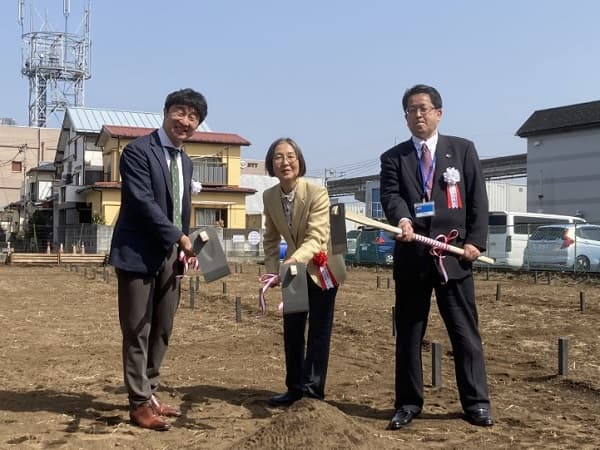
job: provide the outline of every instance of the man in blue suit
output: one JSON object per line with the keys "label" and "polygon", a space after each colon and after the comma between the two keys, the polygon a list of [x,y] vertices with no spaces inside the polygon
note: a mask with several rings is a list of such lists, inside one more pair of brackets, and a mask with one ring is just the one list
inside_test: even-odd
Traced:
{"label": "man in blue suit", "polygon": [[[453,350],[456,377],[461,403],[467,421],[477,426],[490,426],[494,423],[491,415],[483,348],[479,330],[471,263],[485,250],[488,224],[488,203],[485,183],[479,159],[473,143],[465,139],[438,134],[438,125],[442,117],[442,98],[435,88],[424,85],[416,85],[405,92],[402,102],[406,120],[412,137],[385,152],[381,157],[381,203],[388,221],[402,229],[402,234],[397,236],[394,255],[394,277],[396,285],[395,319],[397,332],[396,341],[396,386],[395,413],[389,424],[390,429],[398,429],[407,425],[420,414],[424,403],[421,350],[428,320],[432,292],[434,291],[439,311],[448,332]],[[429,248],[415,241],[415,232],[433,238],[447,239],[465,250],[461,259],[452,254],[431,254]]]}
{"label": "man in blue suit", "polygon": [[140,427],[164,431],[171,427],[164,417],[180,416],[178,409],[160,403],[155,395],[159,382],[160,367],[166,352],[180,295],[180,282],[178,276],[184,272],[177,255],[182,251],[193,266],[195,256],[189,234],[191,203],[192,162],[182,149],[183,142],[191,136],[207,115],[207,104],[203,95],[189,88],[170,93],[165,100],[163,126],[149,135],[136,139],[126,146],[120,158],[121,190],[121,205],[112,240],[109,263],[115,267],[118,280],[119,319],[123,338],[123,356],[124,378],[129,398],[131,422]]}

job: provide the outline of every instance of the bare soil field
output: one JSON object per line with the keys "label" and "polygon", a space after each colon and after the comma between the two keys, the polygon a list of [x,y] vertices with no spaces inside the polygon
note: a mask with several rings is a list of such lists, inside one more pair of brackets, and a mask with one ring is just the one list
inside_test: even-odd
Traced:
{"label": "bare soil field", "polygon": [[[456,392],[451,348],[437,309],[434,305],[423,351],[427,400],[422,415],[405,429],[393,432],[385,429],[393,412],[394,382],[394,339],[392,332],[393,281],[388,284],[391,273],[370,268],[352,269],[337,298],[326,401],[303,399],[288,409],[271,408],[266,402],[269,397],[284,390],[284,358],[281,317],[277,310],[278,290],[268,292],[269,313],[257,318],[258,265],[240,265],[226,280],[226,294],[221,280],[207,285],[201,282],[191,309],[189,279],[184,279],[181,304],[162,373],[161,399],[182,408],[183,416],[172,421],[172,430],[163,433],[144,430],[130,425],[121,369],[121,343],[116,304],[116,281],[112,270],[106,283],[101,269],[53,267],[21,267],[0,265],[0,449],[383,449],[600,448],[600,281],[554,277],[551,281],[510,274],[476,274],[480,322],[486,356],[495,427],[478,429],[463,420]],[[442,343],[442,387],[431,386],[431,342]],[[558,375],[558,338],[568,338],[568,374]],[[236,323],[235,296],[241,297],[241,321]],[[580,310],[580,292],[585,298],[585,310]]]}

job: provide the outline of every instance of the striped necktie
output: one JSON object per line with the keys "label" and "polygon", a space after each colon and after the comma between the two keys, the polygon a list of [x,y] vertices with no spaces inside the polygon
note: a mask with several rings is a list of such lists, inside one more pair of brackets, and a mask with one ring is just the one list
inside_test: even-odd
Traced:
{"label": "striped necktie", "polygon": [[424,143],[421,148],[421,162],[423,171],[422,175],[424,178],[424,183],[426,183],[427,199],[429,200],[431,197],[433,174],[431,173],[432,165],[432,160],[431,153],[426,144]]}
{"label": "striped necktie", "polygon": [[180,229],[182,229],[181,206],[180,188],[179,179],[179,170],[177,157],[179,150],[175,148],[167,147],[170,155],[170,171],[172,187],[173,218],[173,223]]}

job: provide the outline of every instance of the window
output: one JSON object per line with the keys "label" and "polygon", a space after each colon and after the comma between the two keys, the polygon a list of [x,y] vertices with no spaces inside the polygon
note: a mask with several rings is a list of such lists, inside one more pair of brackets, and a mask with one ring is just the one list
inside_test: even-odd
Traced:
{"label": "window", "polygon": [[554,227],[551,226],[541,227],[534,232],[529,240],[536,241],[559,240],[563,240],[563,235],[568,229],[563,226],[558,226]]}
{"label": "window", "polygon": [[532,233],[538,226],[546,224],[556,223],[557,219],[552,218],[538,217],[530,217],[514,216],[514,233],[519,234],[528,235]]}
{"label": "window", "polygon": [[227,184],[227,166],[223,164],[220,158],[212,157],[208,157],[204,158],[200,158],[193,161],[193,179],[202,183],[210,184],[225,185]]}
{"label": "window", "polygon": [[600,241],[600,228],[593,227],[578,227],[576,231],[576,236],[585,239]]}
{"label": "window", "polygon": [[197,208],[195,210],[195,227],[206,226],[213,226],[217,225],[223,227],[227,227],[227,209],[198,208]]}
{"label": "window", "polygon": [[100,151],[103,149],[102,148],[95,145],[95,136],[87,136],[85,140],[85,145],[84,147],[85,151]]}
{"label": "window", "polygon": [[490,234],[506,234],[507,230],[507,215],[495,215],[489,214],[489,230]]}
{"label": "window", "polygon": [[29,190],[30,194],[30,200],[34,202],[38,200],[37,183],[35,182],[33,182],[31,183],[30,184]]}
{"label": "window", "polygon": [[22,170],[22,162],[20,161],[12,161],[12,166],[11,168],[12,172],[21,172]]}

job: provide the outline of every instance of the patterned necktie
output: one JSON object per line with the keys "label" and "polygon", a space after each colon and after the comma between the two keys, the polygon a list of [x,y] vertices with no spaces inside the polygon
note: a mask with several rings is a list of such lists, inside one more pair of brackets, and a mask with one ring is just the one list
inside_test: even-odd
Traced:
{"label": "patterned necktie", "polygon": [[431,153],[426,144],[424,143],[421,149],[421,155],[422,175],[424,179],[424,183],[426,182],[427,199],[429,200],[431,197],[433,174],[430,172],[432,168],[432,160]]}
{"label": "patterned necktie", "polygon": [[173,223],[180,229],[182,229],[181,208],[181,203],[179,179],[179,171],[177,157],[179,150],[174,148],[169,147],[168,150],[170,154],[170,170],[172,186],[173,219]]}

